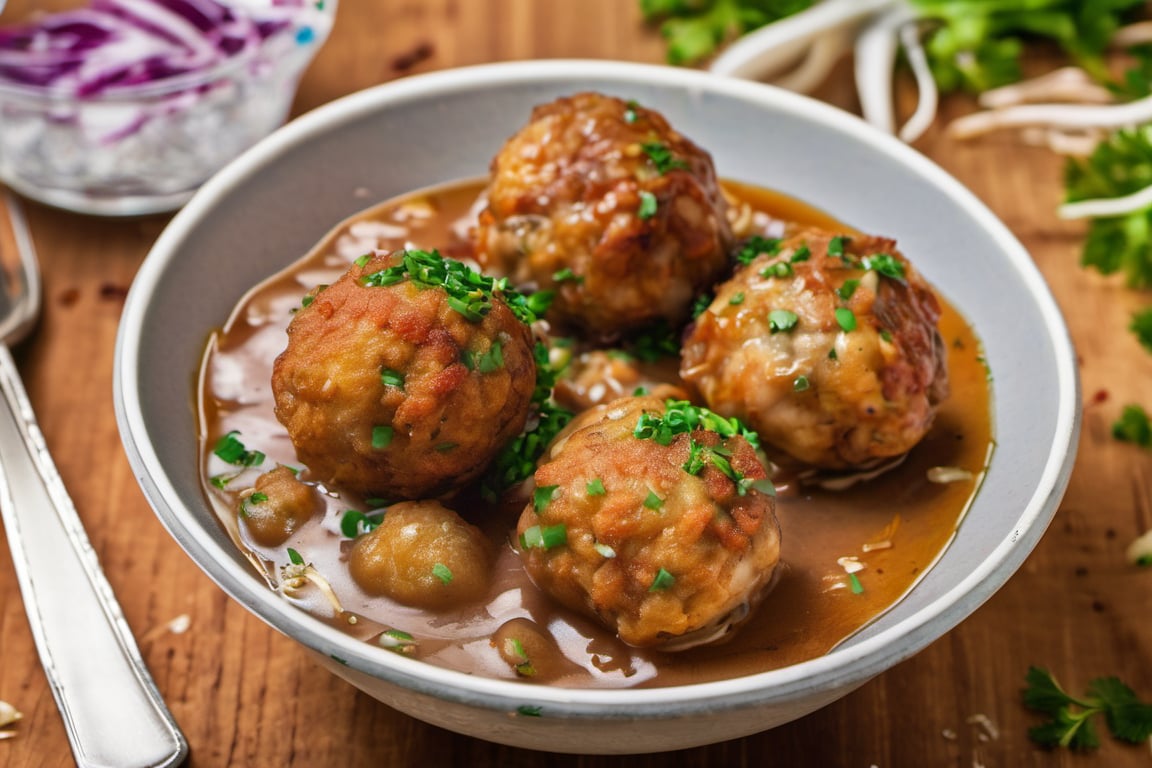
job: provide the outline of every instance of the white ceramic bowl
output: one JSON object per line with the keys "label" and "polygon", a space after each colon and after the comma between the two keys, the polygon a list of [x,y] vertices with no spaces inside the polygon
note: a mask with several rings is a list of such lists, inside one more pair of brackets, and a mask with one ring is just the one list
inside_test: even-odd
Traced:
{"label": "white ceramic bowl", "polygon": [[[492,65],[408,78],[346,97],[299,118],[254,147],[207,183],[165,230],[142,266],[128,298],[117,344],[115,400],[123,441],[135,473],[161,521],[195,562],[238,602],[312,651],[320,662],[374,697],[425,721],[480,738],[529,748],[568,752],[633,753],[678,749],[747,735],[792,720],[833,701],[945,634],[1006,582],[1041,537],[1066,486],[1079,430],[1079,396],[1074,354],[1060,314],[1030,257],[1000,222],[961,185],[918,153],[842,111],[784,91],[693,71],[615,63],[548,61]],[[197,434],[191,390],[206,337],[248,288],[304,253],[337,222],[377,200],[443,181],[482,174],[504,140],[524,123],[532,106],[581,89],[594,89],[637,100],[664,113],[679,129],[712,152],[720,175],[779,188],[866,230],[896,237],[928,278],[970,319],[983,339],[992,373],[998,445],[982,489],[946,553],[910,594],[890,612],[826,656],[782,669],[720,682],[642,690],[567,690],[471,676],[414,661],[353,639],[289,605],[265,586],[221,528],[201,494],[197,473]],[[540,717],[512,716],[524,705],[540,708]]]}

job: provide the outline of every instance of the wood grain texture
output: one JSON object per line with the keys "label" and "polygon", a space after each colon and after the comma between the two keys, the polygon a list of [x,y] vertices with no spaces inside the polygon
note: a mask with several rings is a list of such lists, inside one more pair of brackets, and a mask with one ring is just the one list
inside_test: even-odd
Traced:
{"label": "wood grain texture", "polygon": [[[1082,226],[1057,220],[1062,165],[1058,159],[1004,136],[956,144],[938,127],[916,145],[973,189],[1023,241],[1048,279],[1080,353],[1086,404],[1083,439],[1071,486],[1050,530],[1016,576],[968,620],[930,647],[825,709],[768,733],[700,749],[625,758],[549,755],[490,744],[430,727],[379,704],[320,669],[296,646],[225,597],[183,554],[154,518],[122,454],[112,406],[112,352],[123,294],[166,217],[107,222],[28,204],[30,219],[45,268],[45,313],[35,336],[16,350],[41,426],[155,678],[190,741],[193,766],[543,766],[861,766],[1105,766],[1121,768],[1152,765],[1149,749],[1106,742],[1096,754],[1078,755],[1040,751],[1025,736],[1036,720],[1018,701],[1027,666],[1047,666],[1072,689],[1082,689],[1092,677],[1115,674],[1152,699],[1152,571],[1135,569],[1123,561],[1126,544],[1152,526],[1152,453],[1113,441],[1108,430],[1124,402],[1152,403],[1152,359],[1125,330],[1131,312],[1152,300],[1077,266]],[[333,36],[303,82],[294,110],[302,112],[357,89],[418,72],[492,61],[536,58],[579,57],[660,62],[663,42],[642,24],[633,0],[342,0]],[[0,768],[68,765],[71,760],[62,725],[37,661],[5,543],[0,549],[0,697],[24,711],[17,738],[0,742]],[[821,96],[851,109],[850,71],[841,68]],[[943,121],[974,108],[967,99],[948,99]],[[165,623],[183,614],[191,618],[188,632],[169,632]],[[996,726],[995,734],[975,721],[980,715]]]}

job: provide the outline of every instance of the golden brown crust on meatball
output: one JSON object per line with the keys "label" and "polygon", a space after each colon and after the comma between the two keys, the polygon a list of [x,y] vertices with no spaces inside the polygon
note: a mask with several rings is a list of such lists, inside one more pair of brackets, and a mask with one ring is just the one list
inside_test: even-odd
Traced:
{"label": "golden brown crust on meatball", "polygon": [[710,155],[673,129],[659,113],[630,102],[594,93],[581,93],[536,107],[527,126],[510,139],[491,163],[492,176],[475,235],[477,258],[486,271],[510,277],[516,285],[530,284],[557,291],[548,319],[595,339],[608,339],[627,331],[661,321],[677,326],[688,318],[693,298],[723,274],[732,237],[726,214],[727,204],[718,184]]}
{"label": "golden brown crust on meatball", "polygon": [[292,469],[282,465],[258,476],[251,493],[241,495],[240,506],[240,518],[252,540],[262,546],[280,546],[306,521],[322,509],[323,505],[315,488],[299,480]]}
{"label": "golden brown crust on meatball", "polygon": [[719,288],[715,299],[690,330],[682,350],[681,376],[697,389],[712,410],[741,419],[758,433],[777,460],[832,470],[859,469],[908,452],[927,432],[948,389],[945,349],[936,324],[941,310],[929,286],[889,239],[867,236],[848,237],[810,228],[773,245]]}
{"label": "golden brown crust on meatball", "polygon": [[387,596],[403,604],[431,608],[439,608],[466,603],[486,594],[491,578],[491,547],[480,530],[462,519],[458,514],[435,501],[414,501],[396,504],[388,508],[379,526],[357,538],[349,554],[349,571],[356,584],[370,594]]}
{"label": "golden brown crust on meatball", "polygon": [[643,416],[663,418],[668,406],[657,397],[627,397],[582,413],[556,441],[536,470],[534,499],[523,512],[517,528],[519,547],[526,570],[538,586],[564,605],[597,617],[630,645],[674,647],[696,633],[717,630],[734,611],[744,616],[768,586],[779,557],[779,535],[773,496],[760,484],[768,475],[754,448],[745,439],[700,428],[668,436],[665,440],[635,434]]}
{"label": "golden brown crust on meatball", "polygon": [[385,286],[364,283],[401,263],[404,253],[375,255],[367,263],[355,265],[296,314],[288,328],[288,345],[272,369],[276,416],[286,428],[299,456],[317,479],[366,495],[392,500],[431,497],[452,492],[478,476],[504,444],[523,429],[536,376],[531,330],[497,297],[480,319],[470,319],[452,306],[447,290],[404,279]]}

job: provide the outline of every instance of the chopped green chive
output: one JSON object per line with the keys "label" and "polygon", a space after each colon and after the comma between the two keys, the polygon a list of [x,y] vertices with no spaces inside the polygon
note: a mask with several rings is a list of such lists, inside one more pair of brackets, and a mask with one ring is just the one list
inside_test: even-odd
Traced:
{"label": "chopped green chive", "polygon": [[715,432],[725,438],[739,435],[749,442],[754,448],[759,448],[759,437],[734,417],[725,418],[707,409],[694,405],[687,401],[669,399],[665,401],[665,410],[663,414],[645,412],[641,415],[633,432],[634,437],[641,439],[651,439],[662,445],[669,445],[677,434],[689,433],[698,428]]}
{"label": "chopped green chive", "polygon": [[388,650],[405,655],[413,652],[417,645],[414,637],[410,634],[404,631],[396,629],[390,629],[382,632],[377,641],[380,646]]}
{"label": "chopped green chive", "polygon": [[675,583],[676,579],[672,574],[662,567],[661,567],[657,573],[653,581],[648,590],[650,592],[663,591],[672,587]]}
{"label": "chopped green chive", "polygon": [[656,168],[659,174],[663,175],[669,171],[677,169],[688,169],[688,164],[684,161],[675,157],[671,149],[661,142],[646,142],[641,145],[642,149]]}
{"label": "chopped green chive", "polygon": [[861,259],[861,266],[867,270],[873,270],[886,277],[903,281],[905,277],[905,265],[890,254],[880,253],[867,256]]}
{"label": "chopped green chive", "polygon": [[658,202],[656,196],[652,193],[645,190],[639,191],[640,203],[637,216],[642,220],[648,220],[655,215],[658,209]]}
{"label": "chopped green chive", "polygon": [[394,431],[393,427],[384,425],[377,425],[372,428],[371,439],[371,447],[375,450],[381,450],[387,448],[392,442],[394,435]]}
{"label": "chopped green chive", "polygon": [[584,277],[575,274],[571,268],[566,267],[553,273],[552,277],[555,282],[567,282],[584,283]]}
{"label": "chopped green chive", "polygon": [[536,488],[533,493],[533,508],[537,514],[542,513],[554,498],[559,485],[549,485],[547,486],[541,486]]}
{"label": "chopped green chive", "polygon": [[590,481],[586,485],[586,493],[590,496],[602,496],[606,494],[606,490],[603,482],[601,478],[597,477]]}
{"label": "chopped green chive", "polygon": [[340,528],[343,535],[348,538],[355,538],[360,535],[369,532],[379,526],[384,513],[382,511],[369,515],[354,509],[344,511],[340,521]]}
{"label": "chopped green chive", "polygon": [[534,705],[522,705],[517,708],[516,713],[521,716],[532,717],[542,717],[542,707]]}
{"label": "chopped green chive", "polygon": [[851,298],[860,284],[860,281],[856,279],[847,279],[836,291],[837,294],[841,299],[846,301]]}
{"label": "chopped green chive", "polygon": [[891,332],[886,329],[881,329],[879,332],[881,339],[886,342],[891,343],[893,339]]}
{"label": "chopped green chive", "polygon": [[458,447],[458,444],[454,442],[442,442],[433,447],[439,453],[447,453]]}
{"label": "chopped green chive", "polygon": [[797,392],[802,392],[808,390],[810,387],[810,381],[805,375],[798,375],[793,382],[793,390]]}
{"label": "chopped green chive", "polygon": [[368,253],[360,256],[355,259],[353,263],[356,266],[362,268],[370,261],[372,257],[372,253]]}
{"label": "chopped green chive", "polygon": [[644,507],[653,510],[658,510],[662,508],[664,501],[660,496],[650,489],[643,503]]}
{"label": "chopped green chive", "polygon": [[744,292],[738,292],[732,296],[729,300],[729,305],[737,306],[743,303],[745,299],[745,295]]}
{"label": "chopped green chive", "polygon": [[786,261],[780,261],[769,265],[760,271],[759,275],[764,278],[785,278],[794,275],[794,269],[791,263]]}
{"label": "chopped green chive", "polygon": [[863,586],[858,577],[855,573],[849,573],[848,577],[850,588],[853,594],[862,594],[864,590]]}
{"label": "chopped green chive", "polygon": [[629,100],[626,104],[626,108],[624,112],[624,121],[628,124],[634,124],[638,118],[638,111],[640,107],[639,103],[634,100]]}
{"label": "chopped green chive", "polygon": [[441,563],[437,562],[432,566],[432,574],[444,584],[447,585],[452,581],[453,577],[452,571],[448,567]]}
{"label": "chopped green chive", "polygon": [[238,438],[239,431],[233,430],[221,437],[217,442],[214,448],[214,454],[229,464],[248,467],[262,465],[266,455],[260,451],[248,450]]}
{"label": "chopped green chive", "polygon": [[443,257],[439,252],[412,249],[393,253],[400,262],[361,277],[358,282],[364,287],[385,287],[394,285],[406,279],[423,288],[441,288],[446,292],[448,305],[472,322],[478,322],[490,311],[494,298],[501,297],[518,319],[528,324],[534,323],[546,309],[552,298],[549,292],[540,291],[527,297],[510,288],[506,278],[497,279],[480,274],[461,262]]}
{"label": "chopped green chive", "polygon": [[500,340],[494,340],[486,352],[481,355],[477,363],[477,367],[481,373],[491,373],[498,370],[503,367],[504,361],[502,351],[502,344]]}
{"label": "chopped green chive", "polygon": [[772,310],[768,316],[769,325],[771,333],[784,332],[792,330],[797,324],[799,319],[797,314],[789,310]]}
{"label": "chopped green chive", "polygon": [[839,235],[830,239],[827,251],[828,255],[843,258],[846,252],[846,246],[851,240],[849,236]]}
{"label": "chopped green chive", "polygon": [[809,246],[805,243],[796,248],[788,260],[793,264],[810,260],[811,255],[811,251]]}
{"label": "chopped green chive", "polygon": [[543,526],[537,525],[527,528],[519,537],[521,549],[526,550],[536,548],[546,550],[565,545],[567,541],[567,529],[565,523],[549,526]]}
{"label": "chopped green chive", "polygon": [[836,349],[833,347],[829,349],[827,357],[832,360],[838,360],[838,354]]}
{"label": "chopped green chive", "polygon": [[386,368],[381,370],[381,381],[384,386],[388,386],[403,390],[405,382],[405,376],[402,372]]}
{"label": "chopped green chive", "polygon": [[840,327],[846,332],[850,332],[856,329],[857,325],[857,318],[851,310],[843,307],[835,308],[835,317]]}
{"label": "chopped green chive", "polygon": [[744,265],[749,264],[761,254],[774,254],[779,251],[781,240],[777,238],[768,238],[758,235],[753,235],[743,242],[735,255],[735,260]]}
{"label": "chopped green chive", "polygon": [[256,505],[268,501],[267,494],[260,492],[253,492],[251,495],[241,500],[240,511],[240,516],[247,517],[249,514],[249,506]]}

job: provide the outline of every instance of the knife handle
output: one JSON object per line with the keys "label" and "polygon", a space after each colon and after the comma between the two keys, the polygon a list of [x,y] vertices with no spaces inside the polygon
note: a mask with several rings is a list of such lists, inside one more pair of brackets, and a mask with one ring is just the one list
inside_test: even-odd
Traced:
{"label": "knife handle", "polygon": [[60,710],[77,764],[83,768],[144,768],[179,765],[187,755],[188,744],[164,703],[146,667],[119,606],[46,447],[7,345],[0,346],[0,509],[32,633],[53,694]]}

